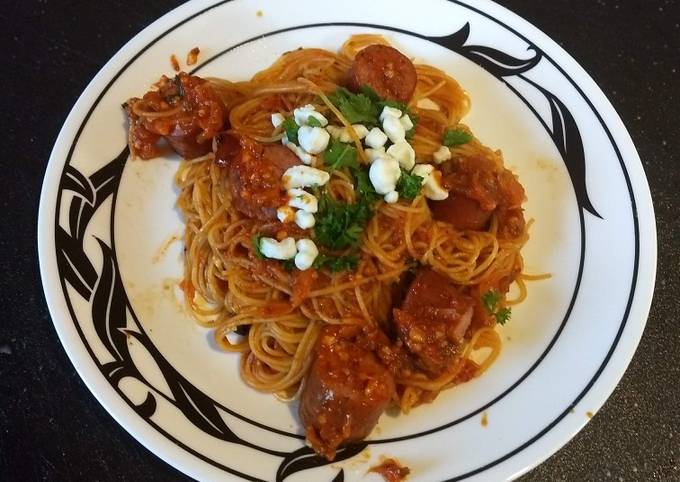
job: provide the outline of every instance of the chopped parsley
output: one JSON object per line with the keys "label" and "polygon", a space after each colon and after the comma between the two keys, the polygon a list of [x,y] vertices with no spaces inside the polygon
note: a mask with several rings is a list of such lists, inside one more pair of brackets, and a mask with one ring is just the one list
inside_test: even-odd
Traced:
{"label": "chopped parsley", "polygon": [[365,203],[371,204],[383,197],[378,194],[370,181],[367,169],[357,169],[353,171],[356,182],[356,190],[358,199]]}
{"label": "chopped parsley", "polygon": [[363,93],[355,94],[343,87],[339,87],[336,91],[328,95],[329,100],[337,107],[348,121],[353,124],[358,123],[375,125],[379,114],[377,105],[372,99]]}
{"label": "chopped parsley", "polygon": [[263,236],[259,234],[254,234],[252,237],[252,243],[254,248],[255,254],[257,258],[262,260],[266,258],[262,252],[261,250],[260,243]]}
{"label": "chopped parsley", "polygon": [[357,269],[359,260],[359,256],[353,255],[342,256],[334,257],[321,254],[318,255],[313,264],[313,268],[318,270],[323,269],[327,269],[332,272],[349,271],[353,271]]}
{"label": "chopped parsley", "polygon": [[294,257],[290,259],[284,260],[282,261],[282,265],[283,269],[289,272],[293,270],[296,266],[295,265]]}
{"label": "chopped parsley", "polygon": [[354,169],[358,169],[357,158],[357,151],[355,147],[350,144],[341,142],[335,139],[332,139],[328,148],[324,154],[324,160],[326,165],[333,170],[337,170],[345,167],[349,167]]}
{"label": "chopped parsley", "polygon": [[401,175],[397,183],[396,189],[399,194],[399,197],[409,200],[413,199],[420,193],[422,186],[423,178],[420,176],[411,174],[403,169]]}
{"label": "chopped parsley", "polygon": [[457,129],[447,129],[444,133],[442,139],[442,145],[449,147],[456,147],[467,143],[473,138],[472,135],[465,131]]}
{"label": "chopped parsley", "polygon": [[333,249],[358,248],[363,230],[372,213],[369,203],[362,200],[351,204],[337,201],[324,193],[319,200],[319,208],[316,218],[315,233],[317,242],[323,246]]}
{"label": "chopped parsley", "polygon": [[322,125],[320,121],[315,117],[311,115],[309,115],[307,121],[307,125],[313,127],[322,127]]}
{"label": "chopped parsley", "polygon": [[498,308],[499,302],[501,301],[502,297],[501,293],[497,290],[493,289],[488,291],[481,296],[481,300],[486,311],[495,317],[497,323],[503,325],[511,318],[511,308],[507,307]]}
{"label": "chopped parsley", "polygon": [[288,117],[283,121],[282,126],[286,134],[287,140],[296,144],[298,143],[298,133],[299,127],[295,121],[292,117]]}

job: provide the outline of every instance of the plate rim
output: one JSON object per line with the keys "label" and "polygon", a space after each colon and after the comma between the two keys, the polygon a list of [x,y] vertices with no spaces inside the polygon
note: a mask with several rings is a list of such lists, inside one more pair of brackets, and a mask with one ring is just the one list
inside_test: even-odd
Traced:
{"label": "plate rim", "polygon": [[[114,82],[118,75],[111,77],[110,70],[125,60],[121,72],[133,62],[136,44],[147,44],[137,55],[149,48],[159,39],[197,15],[231,0],[206,0],[186,3],[166,13],[134,36],[113,55],[87,85],[70,111],[55,142],[45,171],[40,198],[38,221],[38,252],[42,285],[52,321],[61,343],[80,377],[98,401],[120,425],[153,454],[186,474],[196,478],[206,475],[202,470],[194,470],[196,459],[184,449],[171,442],[158,432],[149,428],[127,404],[116,393],[101,374],[79,340],[61,318],[68,312],[59,292],[52,292],[53,286],[58,285],[56,261],[52,255],[55,250],[53,231],[55,216],[50,214],[49,204],[58,190],[58,179],[64,167],[65,156],[60,155],[79,121],[84,126],[83,113],[88,111],[87,98],[95,96],[99,83]],[[591,77],[571,55],[537,27],[508,9],[491,1],[467,0],[453,1],[488,16],[490,11],[503,20],[502,25],[507,28],[518,29],[521,37],[528,37],[543,50],[547,47],[559,54],[560,64],[575,78],[574,85],[579,89],[584,86],[598,94],[592,101],[600,105],[592,105],[593,111],[602,116],[602,124],[610,129],[614,145],[628,151],[626,159],[620,154],[621,161],[629,171],[628,184],[637,207],[636,216],[641,246],[652,249],[639,257],[637,278],[633,285],[630,311],[627,328],[638,328],[632,333],[620,335],[630,341],[615,346],[612,354],[621,358],[615,364],[609,363],[604,369],[615,373],[602,373],[593,386],[598,385],[597,393],[589,391],[583,395],[594,397],[593,406],[599,409],[605,403],[624,375],[636,350],[645,327],[652,301],[657,263],[656,225],[651,195],[642,163],[628,131],[606,95]],[[534,461],[520,464],[525,467],[511,476],[516,477],[536,466],[555,453],[578,433],[588,421],[584,419],[581,424],[569,424],[569,435],[541,450],[543,457],[529,457]],[[179,22],[159,35],[154,35],[175,21]]]}

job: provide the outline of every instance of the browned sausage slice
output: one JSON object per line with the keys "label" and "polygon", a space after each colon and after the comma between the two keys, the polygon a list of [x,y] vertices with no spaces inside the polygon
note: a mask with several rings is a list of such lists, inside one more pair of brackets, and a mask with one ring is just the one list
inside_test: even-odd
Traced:
{"label": "browned sausage slice", "polygon": [[392,47],[377,44],[366,47],[357,53],[348,73],[348,87],[352,90],[357,91],[364,85],[368,85],[381,97],[387,99],[394,99],[406,103],[410,100],[416,87],[417,75],[414,65],[408,58]]}
{"label": "browned sausage slice", "polygon": [[336,450],[343,443],[361,440],[369,434],[390,402],[395,391],[394,379],[386,367],[379,362],[373,351],[361,343],[362,328],[355,326],[338,326],[328,325],[323,329],[316,346],[316,356],[306,380],[301,396],[299,412],[302,423],[305,428],[307,438],[316,451],[330,460],[334,459]]}
{"label": "browned sausage slice", "polygon": [[443,373],[457,355],[457,349],[462,341],[472,319],[474,300],[465,294],[448,278],[429,268],[421,270],[411,284],[402,307],[393,311],[395,327],[398,335],[419,367],[435,377]]}
{"label": "browned sausage slice", "polygon": [[[296,155],[288,148],[279,144],[264,145],[242,138],[241,143],[241,149],[237,156],[233,157],[233,142],[223,142],[218,148],[216,155],[216,162],[226,164],[229,171],[229,179],[234,207],[246,216],[263,220],[276,220],[276,210],[287,202],[282,179],[284,173],[289,167],[301,163]],[[230,156],[234,158],[229,162]]]}

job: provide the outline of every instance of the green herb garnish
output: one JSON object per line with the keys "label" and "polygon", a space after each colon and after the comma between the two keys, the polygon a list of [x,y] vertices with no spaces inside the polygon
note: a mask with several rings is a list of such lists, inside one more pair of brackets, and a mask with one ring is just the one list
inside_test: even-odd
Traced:
{"label": "green herb garnish", "polygon": [[448,129],[443,133],[442,143],[444,146],[451,147],[456,147],[465,144],[473,139],[472,135],[467,132],[462,130],[452,129]]}
{"label": "green herb garnish", "polygon": [[307,125],[313,127],[322,127],[322,125],[320,121],[315,117],[311,115],[309,115],[307,121]]}
{"label": "green herb garnish", "polygon": [[290,272],[296,267],[295,265],[294,258],[293,258],[282,261],[282,265],[283,269],[289,272]]}
{"label": "green herb garnish", "polygon": [[503,325],[511,318],[511,308],[507,307],[503,307],[499,309],[498,305],[502,298],[501,293],[494,289],[488,291],[481,296],[481,299],[484,307],[487,312],[495,317],[497,323]]}
{"label": "green herb garnish", "polygon": [[382,197],[375,190],[369,178],[368,171],[365,169],[357,169],[353,171],[355,179],[357,196],[360,201],[369,205],[377,201]]}
{"label": "green herb garnish", "polygon": [[353,204],[340,202],[335,200],[324,193],[319,200],[319,208],[316,218],[315,233],[317,242],[322,245],[331,249],[355,248],[359,246],[361,236],[364,228],[372,213],[370,205],[362,200]]}
{"label": "green herb garnish", "polygon": [[419,194],[422,188],[423,177],[410,173],[402,169],[401,175],[397,183],[396,189],[400,197],[409,200],[411,200]]}
{"label": "green herb garnish", "polygon": [[288,141],[297,144],[298,142],[298,133],[299,127],[295,121],[292,117],[288,117],[283,121],[282,126],[286,134]]}
{"label": "green herb garnish", "polygon": [[262,253],[260,245],[261,240],[263,236],[259,234],[254,234],[252,237],[252,242],[257,258],[262,260],[266,258],[264,254]]}
{"label": "green herb garnish", "polygon": [[377,104],[370,97],[363,93],[355,94],[343,87],[340,87],[334,92],[328,95],[328,99],[339,109],[348,122],[353,124],[360,123],[370,125],[376,125],[379,113]]}
{"label": "green herb garnish", "polygon": [[349,167],[354,169],[358,169],[357,158],[357,151],[355,147],[350,144],[341,142],[337,140],[332,139],[328,148],[324,154],[324,161],[327,166],[333,170],[337,170],[345,167]]}
{"label": "green herb garnish", "polygon": [[355,271],[357,268],[360,256],[352,255],[333,257],[322,254],[318,255],[313,264],[313,269],[327,269],[332,272],[349,271]]}

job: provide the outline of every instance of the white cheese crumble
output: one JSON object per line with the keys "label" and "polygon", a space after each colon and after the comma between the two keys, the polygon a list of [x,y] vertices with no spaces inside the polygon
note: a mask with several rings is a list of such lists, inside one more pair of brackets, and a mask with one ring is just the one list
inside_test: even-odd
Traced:
{"label": "white cheese crumble", "polygon": [[[386,116],[382,123],[383,130],[390,140],[394,143],[404,141],[405,137],[405,130],[403,125],[398,117]],[[389,107],[385,107],[386,110]]]}
{"label": "white cheese crumble", "polygon": [[443,200],[448,198],[449,194],[447,190],[445,190],[441,184],[441,173],[435,170],[433,166],[429,164],[418,164],[413,169],[412,174],[419,176],[423,178],[422,187],[423,185],[422,191],[426,198],[433,200]]}
{"label": "white cheese crumble", "polygon": [[278,127],[284,122],[285,118],[282,114],[278,113],[272,113],[271,116],[271,122],[274,128]]}
{"label": "white cheese crumble", "polygon": [[381,148],[376,148],[374,149],[368,148],[364,150],[365,153],[367,157],[368,162],[371,163],[376,159],[380,157],[384,157],[386,156],[386,152],[384,147],[379,147]]}
{"label": "white cheese crumble", "polygon": [[295,264],[298,269],[303,270],[310,269],[319,253],[315,243],[310,239],[301,239],[297,241],[296,246],[298,252],[295,258]]}
{"label": "white cheese crumble", "polygon": [[306,125],[299,128],[298,133],[298,140],[299,144],[307,153],[314,154],[318,154],[324,151],[327,147],[330,139],[330,135],[325,129],[318,127],[311,127]]}
{"label": "white cheese crumble", "polygon": [[282,223],[289,223],[294,221],[295,217],[295,210],[288,206],[282,206],[277,209],[277,219]]}
{"label": "white cheese crumble", "polygon": [[364,140],[365,144],[374,149],[378,149],[384,146],[387,141],[387,135],[380,129],[374,126],[366,136]]}
{"label": "white cheese crumble", "polygon": [[414,127],[414,125],[411,119],[408,114],[404,114],[400,119],[400,121],[405,130],[408,131]]}
{"label": "white cheese crumble", "polygon": [[379,117],[380,122],[382,123],[388,117],[392,117],[397,119],[401,118],[402,114],[403,114],[401,110],[392,107],[386,106],[385,106],[382,111]]}
{"label": "white cheese crumble", "polygon": [[398,161],[400,166],[405,169],[410,171],[415,166],[415,151],[409,143],[405,141],[402,141],[395,143],[387,149],[386,153]]}
{"label": "white cheese crumble", "polygon": [[311,187],[315,187],[324,185],[330,180],[330,176],[328,172],[315,168],[307,166],[296,165],[291,167],[286,170],[282,178],[285,189]]}
{"label": "white cheese crumble", "polygon": [[295,214],[295,223],[302,229],[309,229],[315,225],[315,218],[313,214],[302,210],[298,210]]}
{"label": "white cheese crumble", "polygon": [[394,191],[392,191],[388,193],[384,196],[385,203],[392,204],[397,202],[399,197],[398,192]]}
{"label": "white cheese crumble", "polygon": [[286,135],[284,135],[281,140],[282,144],[289,148],[304,164],[308,165],[312,164],[316,160],[315,156],[308,153],[303,149],[298,146],[292,142],[289,141]]}
{"label": "white cheese crumble", "polygon": [[384,195],[389,193],[395,191],[397,182],[401,174],[400,167],[398,161],[390,156],[378,157],[371,165],[369,172],[369,178],[377,193]]}
{"label": "white cheese crumble", "polygon": [[293,113],[295,122],[300,126],[308,125],[310,115],[311,116],[318,120],[322,127],[328,125],[328,120],[320,113],[316,111],[314,106],[310,104],[306,105],[295,109]]}
{"label": "white cheese crumble", "polygon": [[272,238],[264,237],[260,239],[259,249],[264,256],[268,258],[280,260],[286,260],[294,258],[297,252],[295,240],[291,237],[286,238],[281,241]]}
{"label": "white cheese crumble", "polygon": [[435,163],[440,164],[450,159],[451,159],[451,154],[450,149],[446,146],[442,145],[437,151],[433,153],[433,159]]}
{"label": "white cheese crumble", "polygon": [[289,197],[288,206],[310,213],[316,213],[318,210],[318,201],[315,196],[300,188],[295,188],[287,190],[287,194]]}

